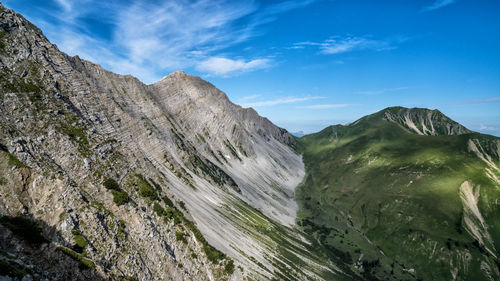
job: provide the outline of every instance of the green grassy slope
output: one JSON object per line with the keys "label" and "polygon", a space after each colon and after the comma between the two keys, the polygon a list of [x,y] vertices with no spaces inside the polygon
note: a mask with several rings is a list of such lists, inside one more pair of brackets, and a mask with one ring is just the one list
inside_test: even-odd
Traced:
{"label": "green grassy slope", "polygon": [[[302,137],[300,141],[307,173],[303,182],[297,189],[297,200],[299,204],[298,223],[304,231],[316,237],[319,251],[327,251],[332,258],[345,257],[368,280],[406,279],[439,280],[500,280],[498,256],[500,247],[500,184],[494,178],[500,178],[499,165],[499,138],[475,133],[456,135],[427,136],[415,134],[400,124],[388,121],[386,113],[397,113],[402,108],[389,108],[346,126],[337,125],[329,127],[318,133]],[[445,132],[443,118],[435,125],[438,132]],[[470,146],[472,141],[485,160],[480,159]],[[429,110],[415,109],[412,113],[426,115]],[[477,203],[463,194],[476,194]],[[469,198],[469,205],[460,197],[461,189],[463,198]],[[468,192],[467,183],[474,187]],[[483,222],[477,216],[475,205]]]}

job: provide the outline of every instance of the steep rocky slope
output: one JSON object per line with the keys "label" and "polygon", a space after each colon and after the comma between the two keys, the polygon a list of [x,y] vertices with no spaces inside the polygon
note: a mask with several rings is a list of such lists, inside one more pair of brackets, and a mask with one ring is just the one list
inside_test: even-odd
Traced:
{"label": "steep rocky slope", "polygon": [[386,120],[399,124],[410,132],[422,135],[429,135],[433,136],[442,135],[458,135],[472,132],[460,124],[452,120],[437,110],[419,109],[414,109],[399,107],[392,107],[385,110],[383,114]]}
{"label": "steep rocky slope", "polygon": [[500,138],[474,133],[435,110],[393,107],[362,118],[352,124],[331,126],[318,133],[301,138],[306,172],[305,181],[297,188],[297,198],[300,206],[298,215],[299,223],[304,231],[316,237],[318,247],[327,249],[332,257],[343,255],[345,259],[357,261],[367,279],[374,278],[380,279],[401,274],[396,270],[402,267],[403,273],[398,279],[410,276],[423,280],[499,280],[500,214]]}
{"label": "steep rocky slope", "polygon": [[295,139],[286,131],[275,126],[251,109],[244,109],[231,103],[224,94],[208,83],[196,77],[177,72],[152,85],[146,85],[133,77],[113,74],[92,63],[62,53],[44,37],[41,31],[18,14],[1,7],[0,22],[1,109],[0,124],[0,142],[2,149],[2,175],[0,189],[0,213],[5,216],[2,259],[10,270],[17,265],[22,272],[24,265],[14,264],[14,260],[25,260],[36,269],[33,273],[46,272],[54,279],[65,280],[72,265],[56,268],[45,260],[33,259],[28,250],[7,244],[10,237],[18,237],[16,225],[36,220],[49,240],[32,246],[36,250],[53,249],[54,262],[63,263],[69,260],[80,265],[81,271],[70,278],[86,280],[90,275],[113,279],[174,280],[270,279],[277,276],[301,279],[344,274],[319,257],[307,251],[308,242],[294,227],[295,213],[294,188],[302,179],[304,170],[300,155],[294,152]]}

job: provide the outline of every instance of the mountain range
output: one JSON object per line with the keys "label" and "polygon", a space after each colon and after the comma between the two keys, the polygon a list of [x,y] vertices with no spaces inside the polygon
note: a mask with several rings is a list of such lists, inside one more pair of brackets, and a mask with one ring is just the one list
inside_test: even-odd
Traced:
{"label": "mountain range", "polygon": [[177,71],[148,86],[132,76],[114,74],[91,62],[65,54],[47,40],[41,30],[13,11],[0,6],[0,277],[9,280],[499,280],[500,216],[500,138],[471,131],[434,109],[390,107],[346,125],[329,126],[318,133],[297,137],[278,127],[255,111],[232,103],[224,93],[200,78]]}

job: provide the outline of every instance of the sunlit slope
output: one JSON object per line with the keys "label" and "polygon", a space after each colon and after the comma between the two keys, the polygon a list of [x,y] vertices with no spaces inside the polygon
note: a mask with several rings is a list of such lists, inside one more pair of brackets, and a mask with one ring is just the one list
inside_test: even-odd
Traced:
{"label": "sunlit slope", "polygon": [[367,278],[383,279],[389,268],[389,276],[399,273],[393,269],[399,265],[410,275],[422,280],[499,280],[500,218],[500,201],[499,138],[470,132],[466,128],[451,120],[438,111],[423,109],[407,109],[399,107],[386,109],[345,126],[338,125],[329,127],[318,133],[300,138],[307,175],[296,191],[299,204],[298,220],[303,229],[316,237],[319,248],[328,250],[333,258],[341,254],[352,259],[353,264],[360,259]]}

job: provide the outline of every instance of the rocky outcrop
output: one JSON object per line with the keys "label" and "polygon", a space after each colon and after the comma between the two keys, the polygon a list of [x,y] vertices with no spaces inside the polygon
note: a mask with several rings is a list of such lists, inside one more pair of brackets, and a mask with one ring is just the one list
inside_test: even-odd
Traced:
{"label": "rocky outcrop", "polygon": [[[300,155],[294,152],[295,138],[256,113],[253,109],[245,109],[230,102],[224,93],[200,78],[177,72],[152,85],[145,85],[134,77],[114,74],[93,63],[64,54],[46,39],[41,31],[21,16],[0,6],[0,142],[3,156],[0,215],[29,218],[41,222],[50,247],[56,249],[91,271],[94,275],[104,279],[153,280],[243,280],[247,277],[262,280],[283,274],[299,279],[307,279],[329,269],[329,263],[304,250],[308,243],[293,227],[297,208],[294,198],[294,188],[302,179],[304,170]],[[304,264],[290,267],[291,256]],[[60,275],[52,275],[54,279],[65,280],[63,266]],[[288,247],[286,253],[276,251],[280,247]],[[109,179],[117,184],[102,185]],[[39,268],[47,268],[48,264],[39,264]]]}
{"label": "rocky outcrop", "polygon": [[409,131],[421,135],[429,135],[433,136],[440,135],[458,135],[470,133],[472,132],[460,124],[448,118],[438,110],[432,110],[421,108],[414,108],[392,107],[384,110],[384,118],[387,120],[398,124]]}

